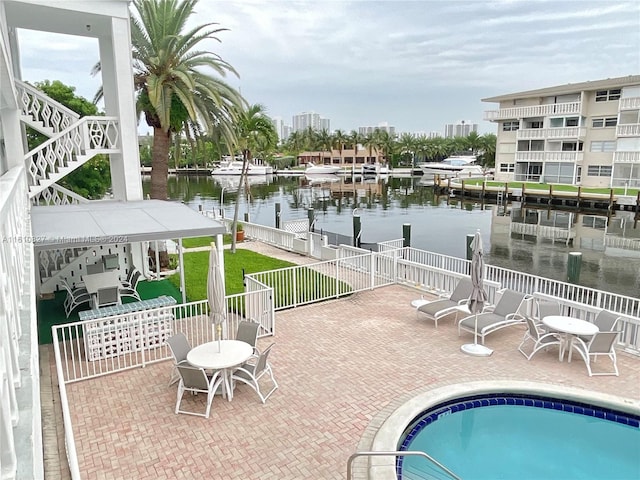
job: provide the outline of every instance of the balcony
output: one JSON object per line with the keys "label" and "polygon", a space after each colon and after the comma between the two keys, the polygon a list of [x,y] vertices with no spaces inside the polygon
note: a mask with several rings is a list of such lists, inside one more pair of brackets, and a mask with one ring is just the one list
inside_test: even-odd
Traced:
{"label": "balcony", "polygon": [[640,109],[640,97],[631,97],[627,98],[623,98],[620,100],[619,109],[622,110],[627,110]]}
{"label": "balcony", "polygon": [[619,137],[636,137],[640,136],[640,124],[625,124],[621,125],[617,125],[616,130],[616,135]]}
{"label": "balcony", "polygon": [[515,162],[581,162],[583,159],[583,152],[555,152],[533,151],[523,151],[521,152],[516,152],[515,157]]}
{"label": "balcony", "polygon": [[581,112],[581,102],[565,103],[542,105],[515,107],[506,108],[495,111],[485,111],[484,120],[491,121],[498,121],[508,119],[517,119],[531,117],[542,117],[554,115],[577,114]]}
{"label": "balcony", "polygon": [[614,152],[613,161],[615,163],[640,163],[640,151],[618,151]]}
{"label": "balcony", "polygon": [[517,131],[516,139],[560,139],[571,138],[569,139],[583,138],[586,134],[586,127],[563,127],[561,128],[535,129],[522,129]]}

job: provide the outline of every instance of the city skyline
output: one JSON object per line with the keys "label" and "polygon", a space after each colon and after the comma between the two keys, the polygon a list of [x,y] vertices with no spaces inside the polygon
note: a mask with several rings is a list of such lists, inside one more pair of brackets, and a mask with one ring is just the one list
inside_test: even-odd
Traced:
{"label": "city skyline", "polygon": [[[634,74],[640,71],[640,32],[638,28],[639,2],[581,2],[578,10],[573,2],[538,1],[368,2],[293,3],[276,0],[268,4],[254,1],[199,2],[191,25],[212,21],[229,30],[218,33],[221,43],[211,41],[210,48],[237,69],[241,78],[227,77],[227,83],[239,89],[248,102],[264,104],[270,116],[288,119],[301,112],[319,112],[331,121],[331,129],[351,130],[385,121],[395,126],[397,132],[442,132],[443,126],[463,118],[478,125],[478,134],[495,133],[495,126],[484,120],[482,112],[496,108],[494,104],[481,103],[481,99],[504,93]],[[98,58],[98,40],[19,30],[23,76],[26,81],[59,80],[77,88],[77,94],[91,100],[101,83],[88,74]],[[68,72],[87,72],[86,77]]]}

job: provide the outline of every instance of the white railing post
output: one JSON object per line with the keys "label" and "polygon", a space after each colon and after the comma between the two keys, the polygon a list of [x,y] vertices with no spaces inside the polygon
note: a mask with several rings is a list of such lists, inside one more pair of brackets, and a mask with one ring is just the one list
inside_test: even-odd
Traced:
{"label": "white railing post", "polygon": [[373,252],[371,252],[370,255],[370,289],[374,290],[375,286],[375,276],[376,278],[375,260],[376,260]]}

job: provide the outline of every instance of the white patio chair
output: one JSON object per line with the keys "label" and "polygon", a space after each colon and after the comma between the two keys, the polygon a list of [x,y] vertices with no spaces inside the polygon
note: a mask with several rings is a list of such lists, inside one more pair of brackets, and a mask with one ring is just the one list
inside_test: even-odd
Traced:
{"label": "white patio chair", "polygon": [[183,333],[178,333],[166,339],[166,342],[169,347],[174,359],[174,363],[169,383],[170,386],[177,382],[181,378],[176,367],[180,364],[184,364],[188,365],[187,356],[192,347],[186,337]]}
{"label": "white patio chair", "polygon": [[134,270],[133,274],[130,278],[130,282],[127,286],[123,283],[119,289],[119,293],[120,297],[130,297],[134,298],[139,301],[141,301],[141,297],[137,291],[137,286],[140,280],[142,275],[140,271]]}
{"label": "white patio chair", "polygon": [[95,304],[96,308],[99,308],[107,306],[116,305],[120,303],[119,291],[119,287],[107,287],[105,288],[101,288],[97,290]]}
{"label": "white patio chair", "polygon": [[86,267],[86,274],[90,275],[92,274],[103,273],[104,271],[104,266],[102,262],[101,261],[93,264],[87,264]]}
{"label": "white patio chair", "polygon": [[[214,372],[213,376],[209,378],[204,369],[182,364],[176,367],[180,377],[180,381],[178,386],[175,410],[175,414],[181,413],[209,418],[211,406],[216,391],[223,381],[219,371]],[[204,414],[181,409],[181,405],[184,393],[188,391],[194,393],[207,393],[207,399],[206,409]]]}
{"label": "white patio chair", "polygon": [[[270,365],[267,361],[270,352],[275,343],[273,343],[260,354],[255,364],[249,363],[244,363],[233,372],[232,381],[239,381],[248,385],[257,393],[263,405],[269,397],[279,387],[273,375],[272,369]],[[273,385],[272,389],[265,395],[260,390],[259,381],[264,375],[268,375]]]}
{"label": "white patio chair", "polygon": [[260,325],[256,322],[244,320],[239,322],[238,327],[236,333],[235,339],[247,343],[253,347],[254,355],[259,355],[259,351],[256,346],[257,343],[258,333]]}
{"label": "white patio chair", "polygon": [[536,298],[534,303],[536,311],[533,318],[538,328],[548,333],[549,328],[542,323],[542,319],[548,316],[556,316],[561,315],[561,306],[559,302],[551,299],[546,299]]}
{"label": "white patio chair", "polygon": [[59,284],[67,291],[67,295],[65,299],[63,304],[65,311],[66,317],[68,318],[73,310],[77,307],[83,304],[91,302],[91,296],[86,289],[80,288],[75,290],[70,287],[66,281],[62,280]]}
{"label": "white patio chair", "polygon": [[[584,341],[579,337],[574,339],[573,345],[575,349],[581,356],[586,364],[589,376],[606,375],[613,375],[618,376],[617,362],[615,350],[615,343],[619,332],[606,331],[597,333],[592,337],[588,343]],[[595,363],[597,356],[607,356],[611,359],[613,366],[613,371],[607,372],[592,372],[591,363]]]}
{"label": "white patio chair", "polygon": [[[550,333],[543,330],[538,326],[533,318],[529,317],[525,317],[527,328],[522,341],[518,347],[519,352],[521,353],[529,360],[540,350],[548,347],[552,345],[561,345],[562,340],[559,335],[553,332]],[[529,341],[533,342],[532,352],[528,353],[523,349],[525,345]]]}
{"label": "white patio chair", "polygon": [[[598,327],[599,331],[604,332],[610,332],[614,331],[619,317],[617,313],[606,310],[601,310],[594,319],[593,323]],[[585,343],[588,343],[592,337],[590,336],[584,336],[582,335],[578,337]]]}

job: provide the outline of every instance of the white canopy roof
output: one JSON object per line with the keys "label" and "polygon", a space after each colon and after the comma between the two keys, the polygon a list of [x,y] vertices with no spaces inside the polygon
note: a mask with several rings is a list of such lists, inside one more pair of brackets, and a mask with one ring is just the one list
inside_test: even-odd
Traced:
{"label": "white canopy roof", "polygon": [[73,205],[49,206],[33,206],[31,212],[33,241],[35,248],[41,250],[96,245],[102,245],[214,235],[225,233],[225,228],[221,223],[206,217],[182,203],[158,200],[132,201],[97,201]]}

